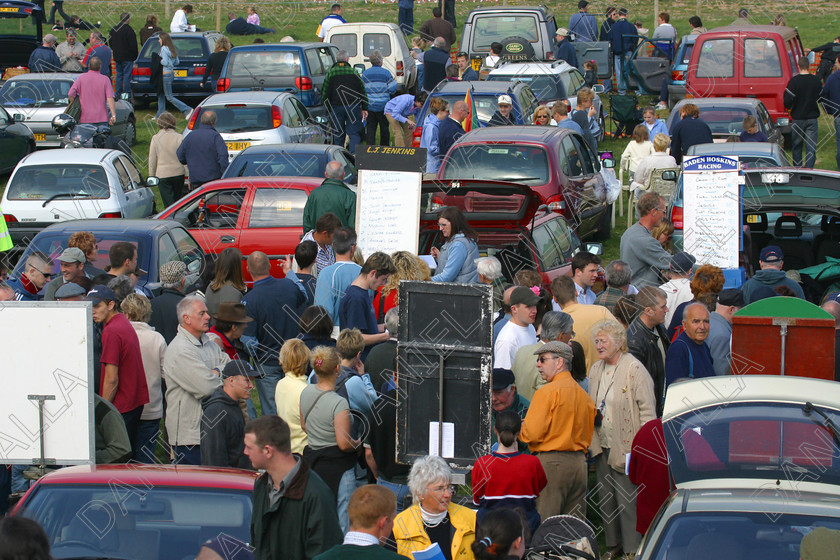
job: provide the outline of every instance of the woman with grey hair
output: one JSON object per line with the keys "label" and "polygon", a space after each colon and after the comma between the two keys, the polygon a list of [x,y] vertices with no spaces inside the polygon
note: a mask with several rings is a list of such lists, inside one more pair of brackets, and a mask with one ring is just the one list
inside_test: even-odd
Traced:
{"label": "woman with grey hair", "polygon": [[628,352],[626,330],[618,321],[610,319],[595,324],[591,330],[599,360],[591,368],[589,374],[590,383],[589,394],[598,409],[590,452],[595,459],[597,481],[606,490],[601,507],[605,528],[606,543],[612,558],[621,555],[621,551],[631,553],[639,548],[641,536],[636,529],[636,487],[625,473],[626,456],[630,452],[635,435],[645,423],[656,418],[653,380],[643,364]]}
{"label": "woman with grey hair", "polygon": [[390,135],[389,124],[384,112],[386,104],[390,101],[392,95],[396,92],[398,85],[390,71],[382,67],[383,57],[379,50],[375,50],[370,53],[369,59],[372,66],[365,70],[361,76],[368,99],[368,115],[366,123],[366,141],[368,145],[376,145],[376,135],[378,127],[380,135],[380,145],[390,146]]}
{"label": "woman with grey hair", "polygon": [[452,485],[452,474],[450,468],[443,458],[435,456],[426,456],[417,460],[411,468],[408,479],[408,484],[415,504],[395,517],[393,532],[398,554],[411,558],[413,552],[423,550],[436,542],[446,558],[462,560],[474,558],[471,548],[475,535],[476,511],[451,503],[451,499],[455,489]]}
{"label": "woman with grey hair", "polygon": [[501,262],[496,257],[490,256],[475,259],[476,269],[479,278],[479,282],[491,285],[493,292],[493,313],[496,313],[501,306],[503,301],[503,297],[506,281],[502,274]]}

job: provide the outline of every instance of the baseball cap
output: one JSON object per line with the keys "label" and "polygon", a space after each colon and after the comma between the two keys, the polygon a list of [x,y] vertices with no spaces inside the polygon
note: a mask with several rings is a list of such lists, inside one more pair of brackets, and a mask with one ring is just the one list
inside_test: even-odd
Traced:
{"label": "baseball cap", "polygon": [[512,100],[510,96],[505,94],[499,96],[497,102],[500,105],[505,104],[509,105],[512,105]]}
{"label": "baseball cap", "polygon": [[578,3],[578,8],[581,9],[585,8],[588,6],[589,2],[586,0],[580,0]]}
{"label": "baseball cap", "polygon": [[629,13],[627,8],[621,7],[618,11],[619,16],[625,16]]}
{"label": "baseball cap", "polygon": [[694,256],[684,251],[681,251],[671,257],[669,267],[672,272],[685,273],[690,272],[693,266],[697,262]]}
{"label": "baseball cap", "polygon": [[61,254],[58,258],[59,261],[66,263],[86,263],[86,258],[84,252],[80,248],[74,247],[67,247]]}
{"label": "baseball cap", "polygon": [[93,287],[87,294],[86,300],[94,303],[95,305],[103,301],[116,301],[116,297],[112,289],[104,285],[99,284]]}
{"label": "baseball cap", "polygon": [[183,278],[186,276],[187,268],[184,262],[175,260],[177,261],[168,261],[161,266],[159,272],[160,282],[164,284],[176,284]]}
{"label": "baseball cap", "polygon": [[759,260],[763,262],[778,262],[783,260],[784,256],[782,251],[779,246],[772,245],[768,245],[761,250]]}
{"label": "baseball cap", "polygon": [[510,305],[523,304],[527,306],[535,306],[540,300],[539,296],[534,293],[531,289],[523,286],[518,286],[513,291],[510,297]]}
{"label": "baseball cap", "polygon": [[60,299],[81,296],[85,296],[85,291],[83,287],[78,284],[74,282],[67,282],[58,288],[53,296],[57,299]]}
{"label": "baseball cap", "polygon": [[571,366],[571,361],[573,357],[573,352],[571,347],[567,344],[560,341],[551,341],[540,346],[534,353],[534,355],[539,355],[545,353],[554,353],[560,355],[565,361],[567,366]]}
{"label": "baseball cap", "polygon": [[745,301],[742,290],[733,288],[722,290],[718,295],[718,303],[725,306],[745,307]]}
{"label": "baseball cap", "polygon": [[556,36],[561,36],[568,37],[569,35],[569,30],[565,28],[558,28],[556,32]]}
{"label": "baseball cap", "polygon": [[497,391],[502,390],[515,383],[515,377],[513,373],[510,369],[502,368],[494,368],[492,376],[492,390]]}
{"label": "baseball cap", "polygon": [[221,373],[222,379],[226,378],[238,376],[240,375],[250,377],[259,377],[262,375],[247,362],[243,360],[233,360],[224,367]]}

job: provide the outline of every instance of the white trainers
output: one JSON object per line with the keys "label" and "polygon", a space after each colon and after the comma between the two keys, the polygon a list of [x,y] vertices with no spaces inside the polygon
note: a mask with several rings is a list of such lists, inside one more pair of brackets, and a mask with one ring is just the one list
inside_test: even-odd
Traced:
{"label": "white trainers", "polygon": [[660,101],[656,107],[657,110],[664,110],[668,109],[668,105],[666,102],[662,101]]}

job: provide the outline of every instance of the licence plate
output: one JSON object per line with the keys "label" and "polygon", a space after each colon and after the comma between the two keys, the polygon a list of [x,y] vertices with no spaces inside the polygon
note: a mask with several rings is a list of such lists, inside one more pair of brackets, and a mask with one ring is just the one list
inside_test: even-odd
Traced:
{"label": "licence plate", "polygon": [[19,10],[19,8],[15,7],[0,7],[0,12],[18,12]]}
{"label": "licence plate", "polygon": [[44,133],[35,133],[34,136],[35,140],[38,141],[45,141],[46,139],[46,134]]}
{"label": "licence plate", "polygon": [[252,144],[249,142],[226,142],[229,151],[241,151],[249,147]]}
{"label": "licence plate", "polygon": [[188,76],[187,75],[187,70],[174,70],[174,77],[179,77],[179,78]]}

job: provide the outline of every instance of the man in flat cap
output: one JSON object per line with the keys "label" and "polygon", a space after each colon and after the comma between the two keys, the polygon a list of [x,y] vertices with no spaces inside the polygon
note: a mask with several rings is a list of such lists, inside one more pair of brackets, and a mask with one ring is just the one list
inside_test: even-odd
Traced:
{"label": "man in flat cap", "polygon": [[719,293],[715,311],[710,314],[710,328],[706,341],[712,356],[715,375],[727,375],[731,373],[731,358],[732,316],[746,304],[741,289],[725,289]]}
{"label": "man in flat cap", "polygon": [[79,284],[74,282],[69,282],[64,284],[56,290],[54,297],[56,301],[66,302],[67,301],[82,301],[85,299],[86,293],[85,289]]}
{"label": "man in flat cap", "polygon": [[47,285],[44,292],[44,301],[52,301],[56,299],[55,295],[58,288],[77,279],[85,276],[84,267],[86,263],[86,257],[83,251],[76,247],[69,247],[63,251],[57,259],[59,262],[61,274],[50,281]]}

